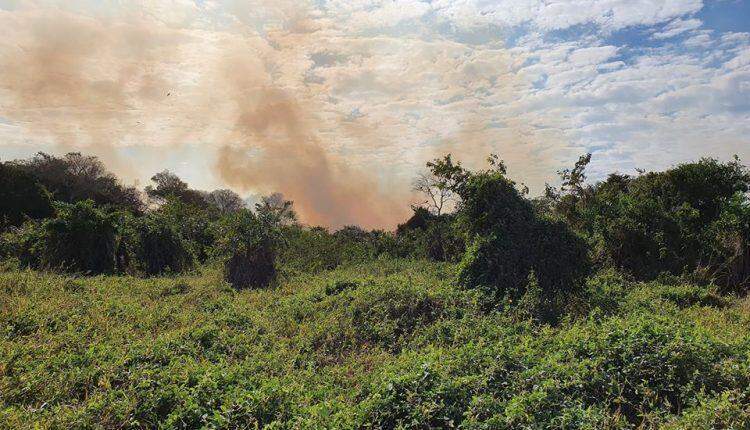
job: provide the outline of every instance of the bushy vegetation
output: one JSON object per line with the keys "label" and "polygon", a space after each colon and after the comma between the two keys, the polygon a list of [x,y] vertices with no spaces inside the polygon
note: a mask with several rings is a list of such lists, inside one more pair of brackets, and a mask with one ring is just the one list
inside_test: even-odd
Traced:
{"label": "bushy vegetation", "polygon": [[194,257],[191,251],[190,243],[184,238],[174,223],[161,212],[156,212],[131,221],[128,227],[132,229],[128,238],[132,241],[129,245],[133,254],[136,270],[150,276],[168,273],[183,273],[194,267]]}
{"label": "bushy vegetation", "polygon": [[276,193],[263,197],[251,211],[232,190],[197,191],[168,170],[157,174],[143,193],[119,183],[96,158],[74,153],[59,158],[41,153],[31,159],[0,164],[0,220],[0,428],[413,429],[517,429],[750,428],[750,225],[750,171],[737,160],[723,163],[711,158],[637,176],[613,174],[600,183],[586,183],[587,154],[561,173],[561,186],[548,188],[544,196],[530,199],[527,188],[509,178],[503,161],[492,155],[486,170],[469,171],[449,155],[430,162],[413,187],[426,198],[394,232],[348,226],[335,230],[302,224],[291,201]]}
{"label": "bushy vegetation", "polygon": [[234,288],[261,288],[269,286],[276,279],[276,255],[279,238],[278,227],[274,225],[272,221],[262,216],[258,217],[249,210],[244,209],[222,220],[218,227],[217,254],[223,259],[224,277]]}
{"label": "bushy vegetation", "polygon": [[49,217],[54,213],[49,192],[29,174],[17,166],[10,164],[0,163],[0,230],[12,226],[18,226],[28,219],[39,219]]}
{"label": "bushy vegetation", "polygon": [[223,282],[220,270],[208,270],[190,277],[138,279],[127,277],[76,278],[15,271],[0,274],[1,319],[0,420],[9,428],[177,427],[181,428],[409,428],[746,428],[750,423],[750,333],[750,304],[698,285],[633,282],[611,271],[591,278],[583,289],[593,300],[556,326],[540,325],[507,313],[485,310],[476,292],[455,287],[451,264],[384,259],[376,262],[287,279],[274,289],[236,290]]}
{"label": "bushy vegetation", "polygon": [[590,160],[590,156],[581,158],[574,169],[563,172],[564,182],[562,190],[548,189],[547,200],[551,200],[550,212],[562,218],[573,228],[590,239],[594,254],[602,264],[609,264],[629,272],[638,279],[653,279],[663,273],[677,275],[689,272],[702,277],[708,282],[714,282],[736,290],[746,289],[748,285],[748,229],[747,193],[750,188],[750,171],[737,160],[725,164],[713,159],[703,159],[697,162],[683,164],[663,172],[644,173],[635,177],[613,174],[605,181],[591,185],[584,184],[584,169]]}
{"label": "bushy vegetation", "polygon": [[462,201],[460,223],[470,241],[465,255],[459,266],[460,283],[469,288],[476,288],[486,293],[491,302],[497,303],[518,301],[525,293],[528,282],[534,282],[540,287],[541,299],[550,304],[561,295],[568,295],[581,285],[590,267],[585,243],[568,229],[566,225],[537,216],[530,202],[523,198],[512,182],[504,177],[504,172],[492,171],[471,175],[460,190]]}
{"label": "bushy vegetation", "polygon": [[70,204],[58,202],[55,206],[56,217],[36,222],[30,222],[21,228],[5,235],[6,246],[14,256],[18,257],[22,266],[40,269],[57,270],[74,273],[89,274],[99,274],[114,273],[116,265],[116,253],[118,242],[118,222],[116,214],[110,213],[95,207],[92,201],[88,200]]}
{"label": "bushy vegetation", "polygon": [[13,166],[25,172],[32,177],[42,186],[49,191],[55,200],[67,203],[74,203],[79,201],[90,200],[101,206],[109,206],[134,212],[141,213],[144,208],[139,191],[135,188],[122,185],[115,175],[108,171],[102,162],[94,156],[88,156],[75,152],[59,157],[40,152],[30,159],[7,163],[6,166]]}

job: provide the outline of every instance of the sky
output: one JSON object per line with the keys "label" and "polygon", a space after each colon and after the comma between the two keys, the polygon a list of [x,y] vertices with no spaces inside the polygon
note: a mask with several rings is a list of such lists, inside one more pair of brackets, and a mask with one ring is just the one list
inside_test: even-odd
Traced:
{"label": "sky", "polygon": [[750,160],[750,2],[743,0],[301,0],[287,1],[173,0],[108,1],[104,0],[32,1],[0,0],[0,161],[30,156],[39,150],[57,154],[76,151],[98,155],[128,184],[147,185],[152,174],[168,168],[199,189],[231,188],[244,196],[280,191],[293,201],[305,222],[336,227],[348,224],[389,228],[409,216],[409,204],[416,201],[409,185],[427,160],[449,153],[471,168],[480,167],[490,152],[505,160],[510,176],[540,194],[546,183],[556,183],[556,171],[571,166],[581,153],[593,153],[588,178],[601,180],[610,172],[633,174],[636,168],[657,170],[705,156]]}

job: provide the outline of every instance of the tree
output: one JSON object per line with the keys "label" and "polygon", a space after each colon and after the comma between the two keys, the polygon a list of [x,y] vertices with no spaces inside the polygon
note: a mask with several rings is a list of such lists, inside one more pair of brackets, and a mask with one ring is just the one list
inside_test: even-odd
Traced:
{"label": "tree", "polygon": [[87,156],[77,152],[72,152],[59,157],[40,152],[30,159],[15,163],[32,176],[51,193],[55,200],[72,203],[89,199],[101,206],[107,205],[127,210],[138,214],[143,212],[144,206],[139,192],[133,187],[126,187],[121,184],[114,174],[108,171],[102,162],[96,156]]}
{"label": "tree", "polygon": [[245,207],[245,203],[238,194],[231,190],[227,189],[218,189],[207,194],[205,198],[207,202],[217,208],[220,213],[224,215],[237,212]]}
{"label": "tree", "polygon": [[[586,244],[563,223],[551,221],[536,214],[531,204],[516,188],[514,182],[506,178],[502,170],[495,169],[471,174],[460,190],[462,202],[458,220],[467,237],[468,247],[459,266],[459,279],[464,287],[482,290],[491,304],[498,304],[506,300],[510,303],[517,302],[525,293],[529,278],[533,274],[546,302],[551,304],[561,294],[573,291],[581,285],[589,270],[589,263]],[[550,308],[548,312],[552,315],[558,310]]]}
{"label": "tree", "polygon": [[456,203],[457,194],[457,190],[467,177],[467,173],[462,167],[460,162],[454,163],[450,153],[441,159],[439,158],[427,163],[428,172],[420,174],[413,182],[413,190],[421,193],[425,195],[427,199],[423,204],[427,204],[427,209],[432,213],[436,215],[441,215],[446,208]]}
{"label": "tree", "polygon": [[579,157],[578,161],[574,165],[573,169],[565,169],[558,172],[562,180],[561,192],[568,192],[574,194],[580,194],[586,179],[585,170],[592,158],[592,154],[588,153]]}
{"label": "tree", "polygon": [[261,202],[255,205],[256,212],[260,218],[269,220],[269,222],[279,226],[297,224],[297,215],[293,208],[293,202],[284,198],[283,194],[277,192],[260,198]]}
{"label": "tree", "polygon": [[0,231],[9,226],[18,226],[27,218],[36,219],[48,217],[54,213],[49,193],[33,176],[17,165],[12,163],[0,163]]}
{"label": "tree", "polygon": [[261,288],[270,285],[276,277],[276,267],[275,262],[280,238],[278,229],[271,219],[255,215],[249,209],[243,209],[222,219],[220,223],[216,251],[224,261],[224,278],[235,288]]}
{"label": "tree", "polygon": [[189,205],[200,207],[207,207],[207,203],[205,193],[196,190],[190,189],[187,183],[182,181],[175,173],[165,170],[152,176],[151,180],[156,186],[147,186],[144,190],[151,200],[158,204],[164,204],[171,197],[176,198]]}

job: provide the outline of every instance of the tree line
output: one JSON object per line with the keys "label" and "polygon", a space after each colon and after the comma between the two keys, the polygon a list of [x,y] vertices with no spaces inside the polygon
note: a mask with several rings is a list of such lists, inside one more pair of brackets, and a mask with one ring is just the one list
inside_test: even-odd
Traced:
{"label": "tree line", "polygon": [[587,183],[586,170],[592,155],[583,155],[571,168],[559,171],[560,185],[547,187],[542,197],[530,198],[528,188],[510,179],[503,160],[492,154],[485,169],[470,171],[447,155],[429,162],[414,183],[414,189],[425,197],[423,204],[413,206],[413,214],[392,232],[348,226],[333,232],[325,228],[300,224],[292,203],[278,193],[263,197],[252,209],[232,190],[199,191],[169,171],[157,173],[143,191],[124,185],[95,157],[72,152],[61,157],[40,153],[28,159],[0,163],[0,255],[10,264],[29,268],[87,274],[123,274],[150,276],[189,271],[204,263],[222,263],[227,281],[238,288],[272,285],[279,271],[294,273],[327,270],[343,264],[383,257],[420,258],[457,263],[457,279],[461,285],[481,291],[490,307],[533,300],[551,317],[592,271],[612,267],[639,281],[668,276],[689,278],[694,282],[712,283],[732,291],[748,290],[750,275],[750,172],[737,158],[725,163],[711,158],[681,164],[661,172],[612,173],[603,181]]}

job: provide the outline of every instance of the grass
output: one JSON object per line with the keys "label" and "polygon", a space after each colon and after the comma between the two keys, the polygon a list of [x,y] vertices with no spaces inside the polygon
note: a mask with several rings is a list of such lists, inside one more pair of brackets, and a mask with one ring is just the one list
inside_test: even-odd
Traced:
{"label": "grass", "polygon": [[274,289],[235,291],[222,281],[219,271],[208,267],[193,275],[170,278],[93,277],[79,278],[26,271],[0,272],[0,426],[7,428],[446,428],[748,428],[750,424],[750,309],[747,299],[722,296],[705,286],[631,283],[609,272],[590,279],[586,297],[567,319],[554,327],[482,307],[476,294],[454,288],[454,267],[422,261],[381,260],[313,275],[289,275]]}

